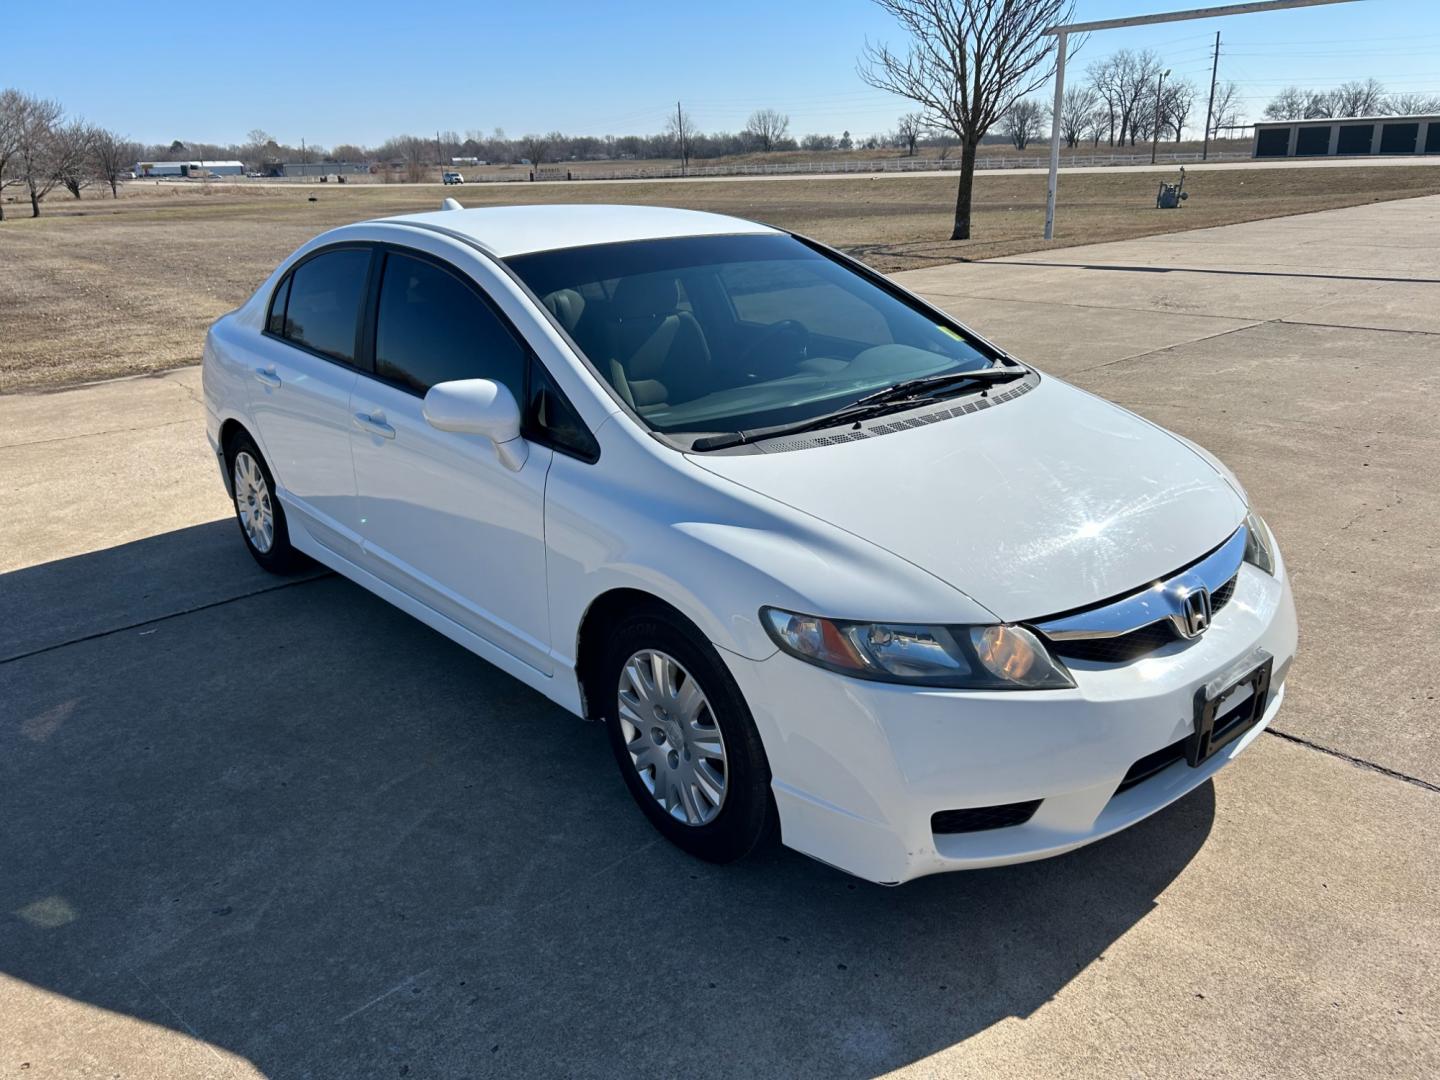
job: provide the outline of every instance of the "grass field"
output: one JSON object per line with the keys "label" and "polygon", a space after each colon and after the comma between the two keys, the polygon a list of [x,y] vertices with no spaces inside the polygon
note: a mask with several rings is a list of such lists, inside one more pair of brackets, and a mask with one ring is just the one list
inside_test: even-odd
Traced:
{"label": "grass field", "polygon": [[35,389],[196,363],[207,323],[241,302],[288,252],[326,228],[352,221],[437,207],[444,195],[455,194],[469,207],[527,202],[650,203],[736,214],[800,231],[851,252],[886,271],[1264,218],[1440,192],[1440,167],[1394,166],[1192,172],[1186,180],[1191,199],[1180,212],[1154,211],[1156,174],[1122,171],[1061,175],[1056,243],[1042,240],[1045,176],[984,173],[977,177],[974,240],[947,241],[956,180],[952,176],[611,184],[487,185],[444,190],[437,185],[180,185],[137,191],[117,201],[90,193],[79,203],[54,195],[42,219],[10,218],[0,225],[0,392]]}

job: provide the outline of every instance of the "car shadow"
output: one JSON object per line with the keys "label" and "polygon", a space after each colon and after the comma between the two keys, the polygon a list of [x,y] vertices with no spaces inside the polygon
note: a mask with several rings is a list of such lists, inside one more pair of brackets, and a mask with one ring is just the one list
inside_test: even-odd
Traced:
{"label": "car shadow", "polygon": [[[221,526],[238,549],[231,522],[221,522],[42,567],[0,576],[0,594],[20,584],[27,603],[6,609],[19,657],[0,664],[0,974],[52,993],[181,1032],[247,1058],[267,1075],[873,1076],[944,1050],[1007,1018],[1030,1016],[1139,921],[1205,842],[1216,813],[1211,785],[1119,836],[1053,861],[921,880],[893,890],[858,881],[773,844],[743,863],[718,868],[689,858],[659,839],[630,801],[602,733],[345,580],[327,575],[263,591],[216,544]],[[126,588],[180,596],[182,613],[134,625],[121,595],[98,597],[114,626],[82,621],[69,645],[44,609],[77,611],[122,561]],[[37,627],[50,644],[40,652],[22,646]],[[110,1047],[88,1045],[87,1059],[105,1064]],[[193,579],[169,584],[178,565]]]}

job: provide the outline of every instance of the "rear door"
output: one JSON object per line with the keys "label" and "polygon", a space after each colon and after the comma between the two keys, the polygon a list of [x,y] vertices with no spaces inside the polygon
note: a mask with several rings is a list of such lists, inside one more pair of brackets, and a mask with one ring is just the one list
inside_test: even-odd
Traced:
{"label": "rear door", "polygon": [[386,247],[378,257],[371,362],[355,384],[349,412],[356,418],[351,438],[365,567],[383,580],[541,672],[550,673],[545,569],[544,486],[553,450],[532,440],[527,461],[518,471],[505,467],[486,438],[436,430],[423,419],[423,396],[437,382],[483,377],[504,383],[524,409],[530,351],[473,279],[441,259],[412,250]]}
{"label": "rear door", "polygon": [[300,527],[319,544],[352,559],[358,554],[354,479],[350,443],[352,424],[349,402],[356,380],[360,317],[365,301],[372,250],[369,245],[348,245],[324,249],[303,259],[287,274],[273,294],[256,367],[252,413],[292,528]]}

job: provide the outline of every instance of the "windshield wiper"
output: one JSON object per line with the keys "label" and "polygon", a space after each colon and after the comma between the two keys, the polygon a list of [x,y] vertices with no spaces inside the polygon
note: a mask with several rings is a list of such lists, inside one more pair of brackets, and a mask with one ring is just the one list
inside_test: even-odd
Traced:
{"label": "windshield wiper", "polygon": [[692,442],[691,449],[700,452],[724,449],[779,436],[800,433],[881,416],[933,400],[939,390],[958,384],[970,383],[989,384],[1011,381],[1028,375],[1029,369],[1018,367],[947,373],[906,380],[863,397],[838,410],[790,424],[785,424],[702,437]]}
{"label": "windshield wiper", "polygon": [[1007,367],[943,373],[906,380],[863,397],[852,403],[852,407],[913,397],[924,398],[934,396],[934,392],[955,384],[974,383],[1001,383],[1021,378],[1029,373],[1029,369],[1022,367]]}

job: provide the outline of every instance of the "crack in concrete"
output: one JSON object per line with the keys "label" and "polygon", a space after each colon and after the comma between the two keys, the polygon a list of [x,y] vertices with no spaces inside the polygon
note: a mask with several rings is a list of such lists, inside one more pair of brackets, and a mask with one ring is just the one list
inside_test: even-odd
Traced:
{"label": "crack in concrete", "polygon": [[45,438],[28,441],[0,444],[0,450],[14,449],[73,441],[77,441],[118,434],[160,430],[164,428],[204,422],[202,417],[192,417],[186,419],[91,432]]}
{"label": "crack in concrete", "polygon": [[48,645],[26,652],[0,657],[0,665],[16,662],[89,641],[149,626],[180,617],[212,609],[229,603],[326,579],[335,576],[332,571],[325,571],[315,575],[268,586],[245,593],[220,599],[122,626],[110,628]]}
{"label": "crack in concrete", "polygon": [[1440,786],[1425,780],[1347,753],[1271,727],[1265,732],[1289,742],[1339,759],[1357,767],[1378,773],[1387,777],[1411,784],[1433,793],[1440,793]]}

